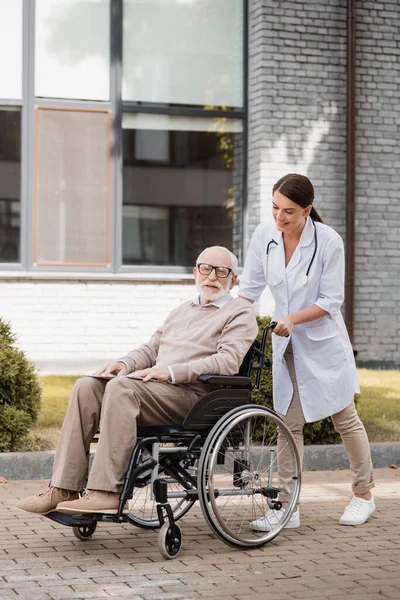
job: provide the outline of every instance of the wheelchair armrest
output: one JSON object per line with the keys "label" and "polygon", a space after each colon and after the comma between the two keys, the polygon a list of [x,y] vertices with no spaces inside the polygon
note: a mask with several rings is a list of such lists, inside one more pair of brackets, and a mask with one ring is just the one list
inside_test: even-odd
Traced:
{"label": "wheelchair armrest", "polygon": [[251,386],[251,380],[249,377],[239,376],[230,376],[207,374],[198,376],[198,380],[205,383],[224,386],[223,385],[229,386],[244,387]]}

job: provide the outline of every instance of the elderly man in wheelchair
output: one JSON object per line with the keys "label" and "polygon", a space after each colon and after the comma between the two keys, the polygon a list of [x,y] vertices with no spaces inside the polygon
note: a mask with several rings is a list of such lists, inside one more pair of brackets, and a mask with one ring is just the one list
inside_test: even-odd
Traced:
{"label": "elderly man in wheelchair", "polygon": [[[243,299],[231,297],[230,291],[237,280],[237,259],[228,249],[216,246],[204,250],[197,259],[194,274],[198,294],[193,302],[186,302],[173,311],[147,343],[89,377],[78,380],[73,389],[57,447],[51,481],[47,489],[16,503],[18,509],[47,517],[57,522],[71,527],[78,539],[90,539],[99,521],[126,522],[145,528],[159,528],[159,548],[166,558],[177,556],[181,546],[181,532],[176,522],[199,500],[206,521],[223,541],[237,547],[257,547],[274,538],[286,524],[295,508],[300,488],[300,471],[298,454],[290,433],[277,415],[264,407],[251,405],[251,371],[256,368],[259,383],[268,328],[264,331],[262,343],[255,342],[257,326],[253,307]],[[277,428],[285,443],[285,462],[290,456],[293,485],[284,491],[287,508],[282,522],[272,519],[272,525],[263,532],[252,531],[251,522],[281,507],[279,483],[274,481],[278,457],[276,449]],[[90,446],[101,422],[101,430],[92,466],[88,478],[88,460]]]}

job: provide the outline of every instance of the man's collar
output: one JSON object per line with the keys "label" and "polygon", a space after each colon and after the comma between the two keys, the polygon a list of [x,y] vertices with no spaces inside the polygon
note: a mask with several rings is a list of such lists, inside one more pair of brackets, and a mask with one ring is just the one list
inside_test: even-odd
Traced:
{"label": "man's collar", "polygon": [[[232,299],[232,296],[229,290],[224,296],[210,303],[201,306],[215,306],[219,308],[223,306]],[[195,296],[197,297],[193,300],[193,304],[198,305],[200,305],[200,296]]]}

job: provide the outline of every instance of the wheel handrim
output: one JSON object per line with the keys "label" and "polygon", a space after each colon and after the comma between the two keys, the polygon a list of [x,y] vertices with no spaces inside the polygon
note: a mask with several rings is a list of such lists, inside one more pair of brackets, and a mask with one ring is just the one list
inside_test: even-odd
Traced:
{"label": "wheel handrim", "polygon": [[[285,516],[267,532],[255,532],[250,526],[250,522],[270,512],[266,497],[260,492],[261,488],[277,487],[277,479],[274,464],[266,466],[265,454],[273,448],[274,435],[266,433],[259,447],[252,445],[252,434],[251,427],[246,439],[244,428],[245,422],[251,419],[266,419],[269,424],[278,422],[282,428],[282,421],[276,414],[261,407],[248,407],[248,409],[227,419],[215,433],[213,444],[208,444],[209,458],[202,461],[200,496],[203,512],[209,524],[223,540],[236,546],[249,547],[262,545],[277,536],[288,521],[297,502],[300,486],[299,457],[292,436],[288,433],[288,447],[293,463],[293,488]],[[233,472],[230,462],[228,468],[220,467],[218,474],[217,463],[222,444],[235,427],[242,427],[243,442],[237,453],[250,462],[251,466],[247,473],[243,468],[241,492],[234,488],[232,480]],[[274,448],[273,462],[279,459]],[[217,495],[223,485],[227,486],[224,492]],[[204,491],[208,484],[209,501]]]}

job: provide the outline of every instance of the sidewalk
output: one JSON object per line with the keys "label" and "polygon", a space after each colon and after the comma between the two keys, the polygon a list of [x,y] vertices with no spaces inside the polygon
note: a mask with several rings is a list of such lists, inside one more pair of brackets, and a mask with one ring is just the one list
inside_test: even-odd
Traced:
{"label": "sidewalk", "polygon": [[74,537],[71,530],[56,524],[47,519],[28,515],[12,509],[16,500],[41,489],[48,482],[14,481],[0,486],[0,600],[52,600],[93,598],[128,598],[132,600],[197,600],[201,598],[243,600],[313,600],[367,600],[400,599],[400,469],[377,469],[376,474],[377,485],[375,493],[378,509],[368,523],[358,528],[339,526],[338,520],[349,497],[350,471],[305,472],[301,510],[301,529],[287,531],[262,549],[247,551],[234,550],[212,535],[197,505],[181,521],[184,547],[177,559],[169,561],[162,560],[157,547],[157,533],[124,525],[100,524],[92,540],[81,542]]}

